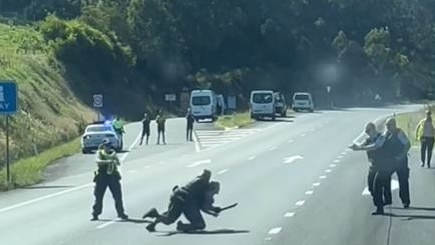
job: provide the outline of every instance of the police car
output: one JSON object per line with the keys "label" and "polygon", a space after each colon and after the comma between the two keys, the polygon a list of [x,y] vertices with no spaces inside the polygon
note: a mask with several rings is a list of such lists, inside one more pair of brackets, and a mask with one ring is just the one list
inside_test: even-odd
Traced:
{"label": "police car", "polygon": [[83,135],[82,134],[81,143],[82,153],[86,154],[91,152],[97,149],[99,145],[103,142],[104,139],[109,139],[111,143],[113,148],[117,151],[122,151],[122,144],[121,140],[116,133],[111,122],[109,121],[105,121],[103,122],[95,122],[87,126]]}

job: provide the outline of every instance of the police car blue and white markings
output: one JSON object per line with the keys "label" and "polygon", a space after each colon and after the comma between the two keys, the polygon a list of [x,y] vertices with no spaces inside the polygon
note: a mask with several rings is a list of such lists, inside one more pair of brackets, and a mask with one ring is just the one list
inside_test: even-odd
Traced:
{"label": "police car blue and white markings", "polygon": [[82,135],[81,142],[82,153],[86,154],[87,153],[91,153],[92,151],[97,149],[104,139],[109,139],[114,149],[118,151],[122,151],[122,139],[119,138],[114,129],[111,121],[99,121],[88,125],[85,130],[84,134]]}

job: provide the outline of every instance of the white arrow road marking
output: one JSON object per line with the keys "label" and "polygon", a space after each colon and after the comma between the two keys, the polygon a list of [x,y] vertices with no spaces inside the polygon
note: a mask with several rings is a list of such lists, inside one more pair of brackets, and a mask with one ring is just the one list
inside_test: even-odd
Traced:
{"label": "white arrow road marking", "polygon": [[[393,191],[399,189],[399,182],[397,180],[393,179],[391,182],[391,190]],[[371,194],[368,189],[368,187],[365,187],[362,193],[362,195],[371,195]]]}
{"label": "white arrow road marking", "polygon": [[297,160],[301,160],[304,159],[302,156],[298,155],[294,156],[291,156],[284,159],[284,163],[291,163]]}

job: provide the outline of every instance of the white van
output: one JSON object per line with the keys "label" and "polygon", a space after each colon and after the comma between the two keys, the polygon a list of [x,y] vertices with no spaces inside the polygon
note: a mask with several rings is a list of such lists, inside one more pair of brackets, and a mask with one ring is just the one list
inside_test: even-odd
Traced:
{"label": "white van", "polygon": [[190,98],[190,107],[193,115],[196,121],[203,119],[210,119],[214,122],[217,118],[217,101],[215,93],[211,90],[192,90]]}
{"label": "white van", "polygon": [[310,112],[313,112],[314,110],[314,106],[312,96],[310,93],[303,92],[305,93],[300,92],[293,94],[293,102],[292,107],[295,112],[297,112],[301,110],[306,110]]}
{"label": "white van", "polygon": [[273,91],[265,90],[259,90],[255,91],[252,91],[251,94],[250,98],[251,110],[251,118],[255,119],[259,119],[265,117],[269,117],[273,120],[275,120],[275,98],[274,93]]}

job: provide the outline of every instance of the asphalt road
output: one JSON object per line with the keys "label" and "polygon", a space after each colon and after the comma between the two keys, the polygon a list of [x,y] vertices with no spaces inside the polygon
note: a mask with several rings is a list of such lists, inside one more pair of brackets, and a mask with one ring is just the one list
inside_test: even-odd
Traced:
{"label": "asphalt road", "polygon": [[[168,120],[167,145],[155,145],[155,131],[148,146],[137,146],[140,124],[127,125],[125,141],[128,149],[119,156],[124,159],[121,171],[125,207],[131,221],[117,221],[111,194],[106,194],[103,213],[97,222],[89,221],[93,200],[91,179],[95,164],[93,155],[77,155],[63,160],[46,171],[47,181],[36,186],[0,194],[0,244],[16,245],[27,244],[157,244],[206,244],[210,245],[235,244],[257,245],[262,244],[332,244],[337,245],[360,244],[431,244],[435,237],[435,170],[419,168],[416,149],[411,152],[411,209],[405,210],[401,208],[397,188],[393,193],[393,205],[387,209],[388,215],[375,217],[370,215],[373,209],[370,196],[365,195],[367,164],[364,153],[347,151],[347,146],[360,135],[365,123],[395,113],[416,109],[418,106],[398,106],[393,108],[375,109],[353,109],[300,114],[274,122],[259,122],[249,129],[216,132],[211,124],[196,125],[196,143],[185,142],[184,119]],[[221,193],[216,198],[216,204],[224,206],[238,201],[238,206],[221,214],[218,218],[206,216],[207,227],[205,232],[197,234],[176,234],[174,226],[157,226],[157,233],[147,233],[141,215],[152,206],[164,211],[172,187],[177,184],[183,184],[205,169],[213,170],[213,178],[221,182]]]}

